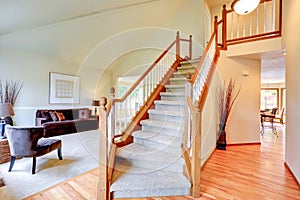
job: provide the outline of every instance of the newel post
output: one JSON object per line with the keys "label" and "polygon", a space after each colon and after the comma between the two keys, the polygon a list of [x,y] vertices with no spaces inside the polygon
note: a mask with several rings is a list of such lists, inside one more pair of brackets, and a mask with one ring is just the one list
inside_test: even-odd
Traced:
{"label": "newel post", "polygon": [[214,19],[215,19],[214,22],[214,30],[216,35],[215,36],[215,44],[216,52],[216,56],[219,56],[220,54],[218,44],[218,16],[215,16]]}
{"label": "newel post", "polygon": [[199,101],[195,101],[194,104],[194,108],[193,117],[192,122],[193,120],[192,127],[192,166],[191,171],[193,184],[192,187],[192,195],[195,199],[200,197],[200,182],[201,162],[201,118],[200,105]]}
{"label": "newel post", "polygon": [[189,40],[189,58],[191,61],[192,57],[192,35],[190,35]]}
{"label": "newel post", "polygon": [[179,31],[177,31],[176,38],[176,60],[179,60],[180,58],[180,37],[179,33],[180,35]]}
{"label": "newel post", "polygon": [[103,96],[100,100],[99,121],[100,138],[99,155],[99,177],[97,195],[97,200],[108,200],[110,191],[109,192],[108,175],[108,142],[107,121],[107,111],[106,107],[107,103],[107,99]]}
{"label": "newel post", "polygon": [[222,13],[222,23],[223,21],[222,28],[222,48],[223,50],[227,50],[227,13],[226,6],[224,3]]}

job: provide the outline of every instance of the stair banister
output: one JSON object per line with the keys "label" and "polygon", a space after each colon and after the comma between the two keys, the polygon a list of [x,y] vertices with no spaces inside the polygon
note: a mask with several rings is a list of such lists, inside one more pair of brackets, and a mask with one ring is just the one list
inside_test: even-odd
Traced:
{"label": "stair banister", "polygon": [[183,136],[182,143],[183,157],[185,161],[185,174],[189,179],[192,185],[191,193],[194,198],[200,197],[200,177],[201,161],[200,157],[201,153],[201,120],[202,112],[204,105],[209,86],[206,82],[210,82],[214,72],[216,58],[219,56],[218,37],[218,25],[222,23],[218,21],[216,16],[215,21],[215,29],[204,51],[192,77],[191,77],[189,73],[187,77],[188,81],[185,87],[186,94],[185,119],[184,135]]}
{"label": "stair banister", "polygon": [[[188,59],[192,58],[192,36],[187,40],[180,38],[178,31],[175,39],[169,46],[154,62],[146,71],[130,88],[121,98],[115,98],[115,88],[111,88],[111,94],[110,101],[107,106],[107,100],[105,97],[101,98],[101,102],[99,116],[100,143],[99,162],[99,177],[97,199],[99,200],[110,199],[110,184],[114,167],[115,154],[118,146],[116,140],[122,141],[123,138],[127,138],[132,139],[129,134],[133,131],[141,119],[141,115],[144,115],[141,110],[145,113],[151,106],[151,101],[153,103],[156,97],[164,90],[164,86],[167,84],[169,79],[177,69],[182,59],[180,55],[180,41],[189,42],[190,48]],[[118,121],[117,114],[118,104],[126,103],[125,104],[132,103],[127,99],[130,99],[132,94],[139,85],[145,82],[146,79],[148,81],[145,88],[152,90],[145,92],[149,95],[143,98],[144,104],[136,114],[131,116],[132,121],[120,135],[116,135],[118,126],[117,128]],[[174,47],[176,47],[176,55],[170,51]],[[126,145],[126,142],[132,142],[125,140],[125,143],[120,145]],[[149,83],[150,80],[155,83]],[[161,77],[154,75],[159,74]],[[159,66],[162,70],[158,69]],[[150,74],[154,72],[155,74]]]}
{"label": "stair banister", "polygon": [[[115,98],[114,101],[116,109],[115,128],[115,133],[122,134],[124,137],[120,140],[125,141],[132,132],[137,125],[138,121],[134,120],[139,113],[139,110],[141,110],[144,103],[148,101],[149,98],[160,83],[162,77],[166,78],[165,75],[169,73],[170,67],[176,62],[182,59],[180,55],[180,42],[188,42],[190,46],[189,49],[192,50],[192,36],[188,39],[181,39],[178,31],[175,39],[168,47],[154,62],[141,76],[129,89],[121,98]],[[134,99],[134,95],[138,87],[142,88],[145,90],[142,98],[138,98]],[[130,108],[130,105],[134,105],[132,104],[136,104],[135,108]],[[188,59],[192,56],[192,52],[189,52]],[[124,109],[129,107],[128,111]],[[176,55],[172,53],[176,51]],[[172,48],[177,48],[173,51]],[[158,73],[161,76],[157,76]]]}

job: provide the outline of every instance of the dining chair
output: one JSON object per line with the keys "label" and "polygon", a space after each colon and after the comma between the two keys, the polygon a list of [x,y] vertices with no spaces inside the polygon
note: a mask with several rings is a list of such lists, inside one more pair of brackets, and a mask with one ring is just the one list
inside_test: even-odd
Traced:
{"label": "dining chair", "polygon": [[282,108],[279,114],[277,116],[276,114],[274,119],[277,123],[279,121],[280,124],[283,124],[283,118],[285,110],[285,108]]}

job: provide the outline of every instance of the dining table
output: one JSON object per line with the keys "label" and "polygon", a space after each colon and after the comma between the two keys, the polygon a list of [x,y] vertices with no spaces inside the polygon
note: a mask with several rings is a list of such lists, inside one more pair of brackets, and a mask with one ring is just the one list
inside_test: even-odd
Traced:
{"label": "dining table", "polygon": [[276,126],[274,126],[274,120],[276,116],[274,116],[276,115],[268,112],[260,111],[261,121],[261,133],[263,136],[265,127],[264,122],[270,122],[272,131],[274,135],[276,135],[278,138],[277,129],[276,131]]}

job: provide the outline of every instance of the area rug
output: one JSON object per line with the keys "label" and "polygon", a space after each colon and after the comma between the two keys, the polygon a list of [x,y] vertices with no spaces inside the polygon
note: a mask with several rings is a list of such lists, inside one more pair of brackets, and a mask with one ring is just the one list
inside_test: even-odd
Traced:
{"label": "area rug", "polygon": [[2,177],[6,185],[0,188],[0,199],[11,200],[19,200],[66,180],[83,173],[89,171],[98,167],[99,135],[98,129],[93,131],[89,131],[56,137],[62,139],[63,147],[62,153],[63,155],[63,160],[58,160],[57,155],[57,151],[54,151],[46,155],[37,158],[36,174],[31,175],[32,158],[24,158],[16,161],[13,168],[12,172],[8,172],[9,163],[0,164],[0,177]]}

